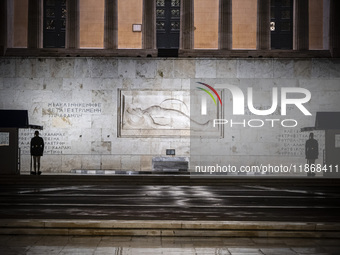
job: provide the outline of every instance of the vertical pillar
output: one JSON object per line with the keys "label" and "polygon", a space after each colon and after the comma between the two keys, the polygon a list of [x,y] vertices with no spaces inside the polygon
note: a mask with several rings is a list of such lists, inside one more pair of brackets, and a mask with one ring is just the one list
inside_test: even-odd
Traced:
{"label": "vertical pillar", "polygon": [[194,45],[194,0],[182,0],[181,3],[181,12],[180,39],[180,49],[192,49]]}
{"label": "vertical pillar", "polygon": [[142,48],[145,49],[156,49],[156,1],[154,0],[143,0],[143,14],[142,35]]}
{"label": "vertical pillar", "polygon": [[339,14],[340,8],[340,1],[338,0],[331,0],[330,5],[330,16],[329,43],[329,47],[333,57],[339,57],[340,55],[340,30],[339,32],[340,18]]}
{"label": "vertical pillar", "polygon": [[71,1],[66,1],[67,5],[66,7],[67,11],[67,16],[66,23],[67,21],[66,32],[66,48],[72,49],[79,48],[79,0],[73,0]]}
{"label": "vertical pillar", "polygon": [[118,0],[105,0],[104,29],[104,48],[107,49],[117,49],[118,47]]}
{"label": "vertical pillar", "polygon": [[323,3],[323,49],[325,50],[329,50],[330,43],[329,41],[330,19],[330,0],[324,0]]}
{"label": "vertical pillar", "polygon": [[28,48],[41,48],[42,46],[42,0],[29,0],[28,5],[28,41],[27,39]]}
{"label": "vertical pillar", "polygon": [[309,48],[309,0],[295,0],[294,9],[294,22],[295,20],[294,29],[295,32],[294,37],[294,49],[297,50],[308,50]]}
{"label": "vertical pillar", "polygon": [[12,0],[4,0],[7,1],[7,48],[13,48],[14,44],[14,1]]}
{"label": "vertical pillar", "polygon": [[7,32],[8,34],[7,25],[7,1],[0,1],[0,41],[0,56],[5,54],[7,47]]}
{"label": "vertical pillar", "polygon": [[270,1],[266,0],[257,0],[257,49],[260,50],[269,50],[271,46],[270,33]]}
{"label": "vertical pillar", "polygon": [[219,42],[218,44],[219,49],[224,49],[231,50],[232,48],[232,0],[220,0],[219,3],[219,33],[218,38]]}

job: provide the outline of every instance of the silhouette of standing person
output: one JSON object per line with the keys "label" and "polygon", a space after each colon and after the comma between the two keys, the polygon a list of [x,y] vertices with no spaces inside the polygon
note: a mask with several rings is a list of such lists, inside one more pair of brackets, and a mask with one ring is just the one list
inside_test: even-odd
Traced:
{"label": "silhouette of standing person", "polygon": [[319,150],[318,149],[318,144],[317,140],[314,139],[314,134],[312,133],[310,133],[309,138],[306,142],[305,147],[305,153],[307,161],[308,167],[309,165],[309,171],[307,172],[307,176],[315,176],[315,172],[311,172],[311,165],[315,164],[315,161],[318,157]]}
{"label": "silhouette of standing person", "polygon": [[[30,148],[31,157],[33,157],[34,163],[34,171],[31,171],[31,174],[36,174],[40,175],[41,174],[40,169],[40,159],[42,155],[43,157],[44,146],[44,142],[43,138],[39,137],[39,132],[35,130],[34,137],[31,139]],[[37,171],[38,169],[38,173]]]}

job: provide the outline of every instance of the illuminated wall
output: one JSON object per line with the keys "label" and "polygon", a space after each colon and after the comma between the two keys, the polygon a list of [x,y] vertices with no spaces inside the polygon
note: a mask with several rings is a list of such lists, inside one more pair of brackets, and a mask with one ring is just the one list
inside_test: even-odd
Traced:
{"label": "illuminated wall", "polygon": [[104,0],[83,0],[79,1],[80,15],[80,48],[103,48],[104,32]]}
{"label": "illuminated wall", "polygon": [[194,3],[194,48],[199,49],[218,49],[218,29],[219,7],[219,0],[195,0]]}
{"label": "illuminated wall", "polygon": [[315,0],[309,0],[309,48],[312,49],[318,50],[323,49],[323,1]]}
{"label": "illuminated wall", "polygon": [[233,49],[256,49],[256,43],[257,21],[257,0],[234,0],[232,3],[232,14],[233,12],[232,21]]}
{"label": "illuminated wall", "polygon": [[13,46],[22,48],[27,47],[27,36],[28,16],[28,0],[14,0],[14,8],[13,33]]}
{"label": "illuminated wall", "polygon": [[[46,172],[69,172],[73,169],[148,170],[152,168],[152,158],[156,156],[164,156],[166,148],[176,149],[176,156],[190,156],[190,85],[199,86],[198,81],[207,83],[215,87],[219,84],[235,85],[243,90],[246,96],[248,86],[254,88],[256,107],[265,107],[271,104],[272,87],[282,87],[305,88],[311,92],[312,99],[306,106],[313,115],[309,117],[302,117],[297,109],[293,115],[289,111],[287,116],[274,115],[267,118],[298,119],[299,124],[295,129],[265,127],[261,128],[231,128],[225,124],[223,136],[212,141],[222,146],[229,162],[235,165],[260,162],[305,164],[304,143],[308,134],[299,132],[302,127],[314,126],[316,111],[338,111],[340,107],[339,98],[340,63],[336,60],[328,59],[311,59],[305,60],[283,59],[245,59],[235,60],[213,59],[178,59],[106,58],[0,58],[0,109],[28,109],[30,124],[43,125],[45,129],[40,133],[46,143],[45,153],[42,160],[42,170]],[[20,142],[22,165],[22,172],[29,172],[29,142],[35,130],[20,130]],[[224,89],[222,98],[224,109],[224,118],[231,118],[232,101],[230,93]],[[317,133],[316,137],[320,142],[320,164],[322,155],[322,133]],[[248,112],[244,118],[254,118]]]}
{"label": "illuminated wall", "polygon": [[132,32],[132,24],[142,24],[142,0],[118,0],[118,48],[142,48],[142,32]]}

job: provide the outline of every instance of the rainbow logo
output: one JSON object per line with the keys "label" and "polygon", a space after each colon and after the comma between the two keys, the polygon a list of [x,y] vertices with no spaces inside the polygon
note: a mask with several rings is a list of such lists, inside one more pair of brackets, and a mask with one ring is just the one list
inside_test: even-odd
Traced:
{"label": "rainbow logo", "polygon": [[[221,106],[222,106],[222,101],[219,95],[215,89],[211,86],[207,84],[201,82],[197,82],[197,83],[209,88],[207,89],[203,88],[199,87],[196,88],[199,89],[207,93],[213,100],[216,106],[217,106],[217,103],[212,93],[208,90],[209,89],[213,92],[217,97]],[[202,99],[201,115],[206,115],[207,113],[207,109],[206,100],[204,96]]]}

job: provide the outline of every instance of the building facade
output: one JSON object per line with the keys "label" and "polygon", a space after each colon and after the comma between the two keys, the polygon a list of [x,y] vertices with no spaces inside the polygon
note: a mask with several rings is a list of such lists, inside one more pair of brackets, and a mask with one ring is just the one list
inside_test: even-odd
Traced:
{"label": "building facade", "polygon": [[[19,49],[61,48],[72,49],[154,49],[171,48],[185,50],[205,49],[214,50],[273,50],[277,49],[304,50],[332,50],[338,48],[338,36],[337,25],[339,21],[335,14],[338,7],[337,1],[329,0],[275,0],[271,1],[257,0],[189,0],[185,1],[175,0],[87,0],[81,1],[15,0],[2,2],[2,11],[6,22],[2,22],[2,48]],[[164,44],[173,40],[173,46]],[[85,50],[80,54],[86,54]]]}
{"label": "building facade", "polygon": [[[153,158],[165,155],[166,149],[176,149],[176,155],[191,160],[191,171],[202,165],[200,153],[219,152],[213,156],[214,164],[224,165],[226,161],[233,166],[286,165],[302,166],[305,162],[304,143],[308,137],[308,133],[301,133],[301,128],[314,126],[316,112],[322,111],[336,111],[340,110],[339,99],[340,62],[337,58],[339,43],[339,17],[334,14],[339,8],[339,1],[329,0],[290,0],[286,1],[226,0],[90,0],[68,1],[17,0],[13,1],[1,1],[1,50],[3,55],[0,59],[0,109],[28,109],[30,123],[44,126],[41,136],[45,139],[46,148],[42,161],[42,171],[56,173],[61,172],[68,173],[73,170],[151,170]],[[202,82],[215,88],[222,99],[215,119],[228,120],[229,125],[220,126],[217,136],[204,143],[193,138],[192,134],[206,125],[193,119],[192,109],[203,107],[193,100],[192,94]],[[235,119],[231,113],[233,98],[226,87],[235,86],[241,90],[245,97],[249,96],[249,88],[253,89],[253,104],[256,109],[267,110],[274,104],[276,97],[278,108],[269,116],[254,116],[245,103],[245,115]],[[286,87],[296,91],[309,91],[312,99],[303,104],[312,116],[305,116],[297,106],[289,105],[286,116],[282,115],[279,95]],[[29,143],[34,131],[22,129],[20,133],[19,142],[22,172],[29,172]],[[319,158],[317,162],[322,163],[324,133],[316,132],[315,137],[320,141]],[[195,155],[197,147],[205,149]],[[230,126],[232,117],[234,122],[236,126]]]}

